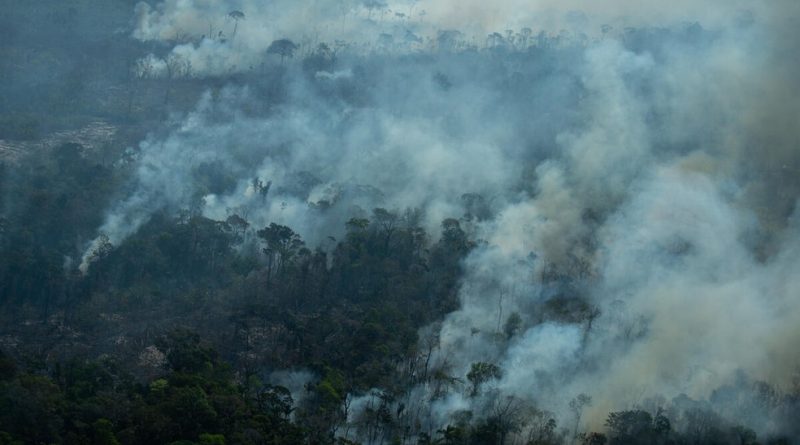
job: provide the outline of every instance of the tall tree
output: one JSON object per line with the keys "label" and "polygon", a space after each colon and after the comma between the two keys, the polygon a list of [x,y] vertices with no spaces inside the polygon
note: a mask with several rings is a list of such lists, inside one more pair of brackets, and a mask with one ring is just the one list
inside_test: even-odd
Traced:
{"label": "tall tree", "polygon": [[228,17],[232,19],[234,22],[234,28],[231,39],[235,38],[238,27],[238,22],[245,19],[245,15],[242,11],[236,10],[234,10],[228,13]]}
{"label": "tall tree", "polygon": [[286,57],[290,57],[289,58],[293,57],[294,53],[297,49],[297,45],[289,39],[284,38],[273,41],[267,49],[267,54],[275,54],[281,56],[281,63],[282,65]]}
{"label": "tall tree", "polygon": [[258,237],[262,239],[266,245],[262,251],[267,255],[268,267],[268,281],[270,280],[274,269],[282,274],[287,265],[291,260],[304,245],[299,235],[286,226],[280,225],[272,222],[269,226],[262,229],[257,232]]}

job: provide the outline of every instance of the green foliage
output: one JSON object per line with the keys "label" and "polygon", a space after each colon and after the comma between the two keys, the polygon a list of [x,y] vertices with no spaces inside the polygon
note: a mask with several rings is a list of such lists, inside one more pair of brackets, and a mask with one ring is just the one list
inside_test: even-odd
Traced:
{"label": "green foliage", "polygon": [[114,428],[112,422],[107,419],[100,418],[92,424],[93,430],[93,445],[119,445],[120,443],[115,436],[113,429]]}
{"label": "green foliage", "polygon": [[654,418],[650,413],[640,410],[630,410],[610,413],[606,421],[606,426],[608,427],[609,441],[609,445],[622,445],[653,444],[666,443],[671,433],[671,426],[669,421],[663,414],[659,413]]}
{"label": "green foliage", "polygon": [[287,226],[280,225],[272,223],[267,227],[257,232],[258,237],[262,239],[266,245],[263,250],[267,257],[268,261],[268,280],[272,275],[274,271],[279,276],[283,275],[287,268],[291,266],[293,259],[297,256],[304,244],[298,235]]}
{"label": "green foliage", "polygon": [[[293,444],[302,443],[303,431],[289,420],[294,405],[287,389],[266,384],[251,396],[238,390],[230,373],[213,371],[229,369],[227,365],[216,358],[216,353],[204,350],[202,355],[210,360],[203,366],[177,366],[163,378],[153,380],[146,385],[128,385],[128,378],[107,362],[77,362],[54,370],[52,377],[22,373],[0,384],[0,443],[15,443],[17,437],[36,443],[86,443],[109,445],[124,443],[176,443],[223,444],[229,442],[242,443]],[[170,336],[169,343],[174,348],[181,347],[198,350],[196,337],[185,332],[178,332]],[[341,375],[331,371],[325,381],[327,386],[342,388]],[[65,387],[63,393],[56,381]]]}
{"label": "green foliage", "polygon": [[27,374],[22,374],[9,381],[0,383],[0,430],[4,431],[12,437],[36,443],[49,443],[57,441],[64,424],[62,416],[65,405],[63,395],[57,385],[47,377]]}
{"label": "green foliage", "polygon": [[17,371],[16,365],[12,358],[5,354],[4,350],[0,350],[0,381],[9,380],[15,376]]}
{"label": "green foliage", "polygon": [[4,431],[0,431],[0,445],[24,445],[24,442],[21,440],[16,440],[8,433]]}
{"label": "green foliage", "polygon": [[470,393],[473,397],[478,394],[482,385],[487,382],[494,379],[498,379],[502,377],[502,371],[498,366],[491,363],[483,362],[476,362],[471,365],[470,370],[466,375],[467,379],[472,385]]}
{"label": "green foliage", "polygon": [[168,380],[161,378],[163,379],[158,379],[150,382],[149,387],[150,392],[158,396],[162,396],[167,389],[169,385]]}
{"label": "green foliage", "polygon": [[204,433],[199,435],[199,445],[225,445],[226,443],[225,436],[220,434],[214,434]]}
{"label": "green foliage", "polygon": [[216,357],[216,352],[201,345],[200,339],[199,335],[194,332],[183,329],[179,329],[170,332],[159,340],[158,344],[159,348],[166,352],[167,359],[171,368],[177,372],[199,373],[212,371]]}

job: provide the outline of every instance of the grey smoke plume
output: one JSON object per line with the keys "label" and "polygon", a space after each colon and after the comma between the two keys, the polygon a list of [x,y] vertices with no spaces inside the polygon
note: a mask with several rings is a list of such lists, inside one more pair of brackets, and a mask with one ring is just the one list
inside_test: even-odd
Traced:
{"label": "grey smoke plume", "polygon": [[[152,137],[141,144],[136,189],[111,210],[101,230],[114,245],[122,242],[156,211],[197,205],[205,216],[221,219],[233,212],[245,213],[256,227],[275,221],[292,227],[313,245],[336,233],[354,212],[379,206],[395,209],[420,207],[428,233],[436,233],[440,220],[462,214],[462,194],[481,193],[490,203],[493,218],[471,222],[472,235],[487,242],[465,259],[460,308],[432,330],[437,341],[432,365],[462,379],[476,361],[491,361],[504,372],[484,396],[456,390],[441,398],[430,381],[412,389],[409,397],[434,432],[461,410],[484,411],[493,397],[513,396],[554,411],[561,420],[569,420],[568,398],[583,392],[595,399],[582,418],[587,426],[599,428],[609,410],[629,408],[655,396],[707,399],[714,390],[744,374],[788,389],[800,368],[800,278],[800,235],[796,207],[800,189],[800,105],[792,98],[800,84],[797,29],[800,7],[793,1],[579,2],[492,2],[458,2],[440,0],[386,5],[406,17],[365,9],[362,3],[242,2],[166,2],[137,8],[136,39],[169,40],[186,33],[207,38],[177,44],[172,51],[189,59],[196,73],[220,74],[259,65],[270,42],[282,36],[315,43],[342,37],[366,49],[382,32],[396,37],[407,31],[432,38],[424,45],[413,39],[403,51],[353,52],[342,56],[336,69],[305,76],[296,64],[286,65],[288,96],[266,116],[245,113],[261,100],[252,89],[231,86],[217,96],[209,95],[165,138]],[[534,51],[514,52],[509,40],[494,49],[483,48],[486,33],[525,26],[548,33],[567,28],[562,40],[548,39]],[[192,181],[193,170],[215,161],[238,180],[233,189],[203,194]],[[463,29],[464,48],[479,47],[476,51],[448,52],[434,46],[438,30]],[[551,305],[560,301],[588,301],[578,317],[554,316]],[[521,318],[520,331],[504,337],[503,325],[513,312]],[[232,8],[248,15],[236,28],[224,18]],[[272,185],[265,199],[254,186],[253,178]],[[764,423],[761,432],[776,432],[782,425]],[[333,97],[339,91],[356,91],[346,101]],[[660,26],[635,33],[622,26]],[[205,30],[224,30],[225,42]],[[82,267],[88,267],[93,248],[88,249]],[[615,25],[602,38],[601,24]]]}

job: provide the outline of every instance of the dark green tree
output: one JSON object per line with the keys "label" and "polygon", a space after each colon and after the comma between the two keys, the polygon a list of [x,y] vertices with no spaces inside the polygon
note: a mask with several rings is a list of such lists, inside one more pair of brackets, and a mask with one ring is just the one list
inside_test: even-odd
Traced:
{"label": "dark green tree", "polygon": [[297,47],[295,43],[288,39],[284,38],[273,41],[266,50],[267,54],[275,54],[281,56],[281,64],[283,64],[285,58],[289,58],[293,57]]}
{"label": "dark green tree", "polygon": [[483,362],[477,362],[472,364],[470,370],[466,376],[471,385],[470,395],[475,396],[479,393],[482,385],[491,380],[495,380],[502,377],[502,371],[498,366],[491,363]]}
{"label": "dark green tree", "polygon": [[262,249],[267,257],[268,266],[267,277],[269,281],[274,272],[279,274],[283,273],[288,265],[304,244],[299,236],[287,226],[272,223],[267,227],[256,232],[258,236],[267,245]]}

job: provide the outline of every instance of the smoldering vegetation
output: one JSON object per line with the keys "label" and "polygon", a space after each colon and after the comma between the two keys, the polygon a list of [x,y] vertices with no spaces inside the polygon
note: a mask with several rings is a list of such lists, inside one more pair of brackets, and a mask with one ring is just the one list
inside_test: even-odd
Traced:
{"label": "smoldering vegetation", "polygon": [[800,223],[796,211],[800,185],[797,29],[800,7],[791,2],[679,2],[669,6],[634,2],[500,2],[493,9],[473,1],[341,2],[226,1],[88,2],[8,5],[0,106],[0,299],[3,303],[0,342],[0,441],[12,443],[97,443],[708,444],[793,443],[800,440]]}

